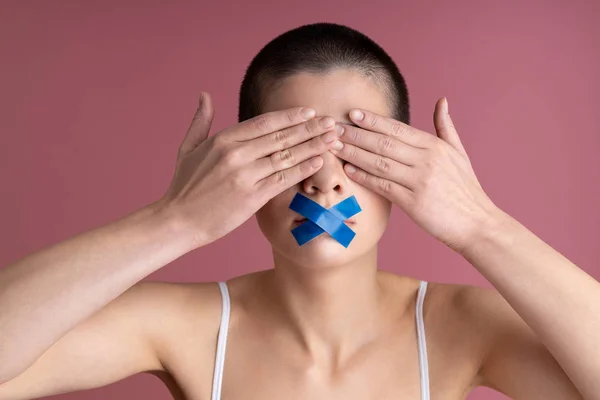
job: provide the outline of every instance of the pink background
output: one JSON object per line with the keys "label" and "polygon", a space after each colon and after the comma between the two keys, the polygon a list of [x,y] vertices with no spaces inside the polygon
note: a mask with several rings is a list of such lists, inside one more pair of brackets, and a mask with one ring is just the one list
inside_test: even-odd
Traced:
{"label": "pink background", "polygon": [[[412,125],[433,133],[432,112],[437,99],[447,95],[451,113],[484,188],[495,203],[593,276],[600,278],[600,236],[598,135],[600,50],[599,6],[597,2],[408,2],[346,1],[335,4],[312,1],[277,2],[264,0],[234,4],[210,2],[181,3],[120,1],[88,2],[63,1],[3,2],[0,11],[0,176],[2,195],[0,211],[0,265],[5,265],[30,252],[115,219],[160,198],[172,178],[177,149],[192,118],[200,89],[212,94],[217,114],[212,133],[235,123],[238,90],[246,66],[261,47],[278,34],[305,23],[325,21],[347,24],[372,37],[392,55],[407,80],[412,106]],[[465,260],[428,235],[396,208],[380,247],[381,268],[428,280],[489,286],[488,282]],[[220,280],[271,266],[269,246],[252,219],[224,238],[181,258],[149,277],[153,280],[186,281]],[[165,399],[169,394],[157,378],[140,374],[107,387],[53,398],[60,399]],[[480,387],[469,399],[500,399],[505,397]]]}

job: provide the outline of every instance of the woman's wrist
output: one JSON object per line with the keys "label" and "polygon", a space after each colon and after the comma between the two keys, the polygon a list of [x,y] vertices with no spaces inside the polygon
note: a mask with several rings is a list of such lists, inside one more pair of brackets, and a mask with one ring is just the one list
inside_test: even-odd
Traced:
{"label": "woman's wrist", "polygon": [[189,252],[203,246],[209,242],[206,236],[199,227],[193,226],[190,220],[173,204],[163,199],[157,201],[146,206],[150,213],[151,218],[160,226],[162,227],[169,236],[169,239],[175,239],[181,242],[184,248]]}

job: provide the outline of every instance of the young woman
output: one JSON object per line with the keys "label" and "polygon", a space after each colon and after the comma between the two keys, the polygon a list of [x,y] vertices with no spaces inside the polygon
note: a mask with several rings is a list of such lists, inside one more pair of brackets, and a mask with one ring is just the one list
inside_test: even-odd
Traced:
{"label": "young woman", "polygon": [[[438,100],[434,111],[435,134],[410,127],[408,93],[400,72],[386,53],[367,37],[349,28],[332,24],[313,24],[287,32],[269,43],[252,61],[241,88],[239,124],[208,137],[213,111],[210,95],[202,93],[198,110],[179,151],[175,176],[163,198],[124,217],[23,258],[0,270],[0,399],[25,399],[101,386],[144,371],[160,376],[176,399],[234,400],[263,399],[464,399],[472,389],[483,384],[517,399],[600,399],[600,340],[600,284],[500,209],[487,197],[476,177],[450,117],[446,98]],[[492,283],[497,290],[422,281],[377,270],[377,243],[384,232],[393,203],[425,230],[463,256]],[[188,252],[211,243],[236,228],[254,214],[272,247],[274,268],[221,282],[193,283],[139,282],[146,276]],[[288,208],[298,192],[327,209],[354,195],[362,210],[344,222],[356,234],[346,248],[325,231],[300,247],[291,232],[306,217]]]}

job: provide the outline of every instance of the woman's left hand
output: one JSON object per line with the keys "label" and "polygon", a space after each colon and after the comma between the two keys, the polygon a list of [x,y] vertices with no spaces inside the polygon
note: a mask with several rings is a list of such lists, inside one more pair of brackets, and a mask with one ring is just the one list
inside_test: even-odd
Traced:
{"label": "woman's left hand", "polygon": [[[350,178],[365,187],[385,197],[405,211],[418,225],[460,254],[475,240],[486,225],[503,214],[491,201],[482,188],[473,170],[471,163],[447,110],[447,100],[443,98],[437,101],[434,113],[434,123],[437,135],[430,134],[393,119],[361,109],[352,111],[349,116],[357,126],[341,124],[346,130],[339,139],[345,146],[340,150],[329,150],[335,155],[349,162],[343,167]],[[360,111],[365,116],[360,120]],[[352,172],[353,165],[357,171]]]}

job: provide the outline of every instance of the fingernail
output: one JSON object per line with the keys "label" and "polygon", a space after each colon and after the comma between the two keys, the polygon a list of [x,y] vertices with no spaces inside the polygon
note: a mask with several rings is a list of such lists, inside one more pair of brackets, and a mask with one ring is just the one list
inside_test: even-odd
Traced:
{"label": "fingernail", "polygon": [[326,128],[332,127],[335,123],[335,121],[333,118],[329,117],[323,117],[319,122],[321,126],[321,127]]}
{"label": "fingernail", "polygon": [[335,129],[338,135],[338,136],[342,136],[344,132],[345,128],[338,124],[336,124]]}
{"label": "fingernail", "polygon": [[351,119],[355,120],[356,121],[362,121],[364,117],[364,113],[359,110],[352,110],[350,114]]}
{"label": "fingernail", "polygon": [[353,166],[349,164],[345,164],[347,165],[345,166],[348,173],[352,174],[356,172],[355,166],[354,168]]}
{"label": "fingernail", "polygon": [[449,106],[448,101],[446,97],[444,97],[444,110],[446,114],[449,114]]}
{"label": "fingernail", "polygon": [[337,142],[333,143],[332,147],[337,150],[341,150],[343,147],[344,146],[342,142],[338,141],[335,141]]}
{"label": "fingernail", "polygon": [[309,119],[313,118],[316,114],[316,112],[314,109],[310,108],[305,108],[301,110],[301,116],[305,119]]}
{"label": "fingernail", "polygon": [[321,165],[322,161],[321,157],[318,157],[318,156],[314,158],[310,161],[310,164],[314,167],[319,167]]}

